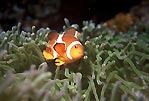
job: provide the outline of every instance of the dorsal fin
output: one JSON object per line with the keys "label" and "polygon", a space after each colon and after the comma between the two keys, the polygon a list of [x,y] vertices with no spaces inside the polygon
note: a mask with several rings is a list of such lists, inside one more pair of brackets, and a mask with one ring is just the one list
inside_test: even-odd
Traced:
{"label": "dorsal fin", "polygon": [[71,27],[64,32],[64,37],[73,37],[78,38],[80,35],[81,34],[72,27]]}
{"label": "dorsal fin", "polygon": [[56,52],[61,56],[63,56],[66,52],[65,48],[65,44],[63,43],[56,43],[54,47],[53,47]]}
{"label": "dorsal fin", "polygon": [[52,39],[56,40],[57,39],[59,34],[58,33],[57,31],[51,31],[48,35],[48,39],[50,40],[54,40]]}

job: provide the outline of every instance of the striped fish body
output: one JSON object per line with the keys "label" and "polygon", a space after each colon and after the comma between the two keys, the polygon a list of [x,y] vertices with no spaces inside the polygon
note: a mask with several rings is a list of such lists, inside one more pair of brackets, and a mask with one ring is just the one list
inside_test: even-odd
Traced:
{"label": "striped fish body", "polygon": [[56,63],[56,64],[61,65],[66,65],[66,64],[74,62],[79,59],[84,55],[83,46],[78,39],[78,36],[81,34],[73,28],[70,28],[61,34],[59,34],[55,31],[50,32],[48,36],[49,40],[48,44],[47,45],[46,50],[43,51],[43,53],[44,57],[48,60],[49,59],[58,59],[60,63],[61,64]]}

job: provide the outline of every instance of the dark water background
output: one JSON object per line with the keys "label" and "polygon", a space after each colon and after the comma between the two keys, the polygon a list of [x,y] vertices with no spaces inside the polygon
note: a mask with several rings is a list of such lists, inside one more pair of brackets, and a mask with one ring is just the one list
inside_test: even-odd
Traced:
{"label": "dark water background", "polygon": [[129,12],[130,9],[136,5],[141,4],[139,3],[143,0],[1,0],[0,3],[0,28],[6,31],[6,30],[10,30],[12,26],[16,25],[19,22],[21,22],[23,26],[23,29],[29,31],[31,27],[31,26],[35,25],[38,28],[45,27],[49,27],[52,29],[61,30],[63,25],[64,25],[64,18],[68,18],[71,23],[76,23],[80,25],[82,24],[82,21],[87,20],[92,20],[96,23],[98,23],[109,20],[117,14],[121,12]]}

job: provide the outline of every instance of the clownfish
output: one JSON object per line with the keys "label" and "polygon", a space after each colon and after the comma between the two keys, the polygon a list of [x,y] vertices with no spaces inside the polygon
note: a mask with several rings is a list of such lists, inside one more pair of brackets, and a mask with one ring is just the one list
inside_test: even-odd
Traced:
{"label": "clownfish", "polygon": [[64,32],[61,34],[60,34],[56,31],[51,31],[48,35],[49,42],[48,43],[46,47],[46,50],[43,51],[43,55],[47,60],[52,59],[56,60],[55,61],[55,65],[59,66],[68,64],[69,63],[75,62],[75,61],[80,59],[84,54],[83,46],[80,42],[78,38],[78,36],[81,34],[73,28],[70,28],[68,29]]}

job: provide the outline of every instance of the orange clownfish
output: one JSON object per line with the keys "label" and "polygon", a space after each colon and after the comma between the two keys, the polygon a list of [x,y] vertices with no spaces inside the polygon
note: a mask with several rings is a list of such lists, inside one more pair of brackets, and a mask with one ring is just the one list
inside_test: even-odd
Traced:
{"label": "orange clownfish", "polygon": [[54,31],[50,32],[48,35],[48,37],[49,41],[47,45],[46,50],[43,51],[43,53],[44,57],[48,60],[51,59],[55,59],[55,65],[59,66],[69,64],[67,63],[71,63],[79,59],[84,55],[83,46],[78,39],[78,36],[81,34],[73,28],[69,28],[69,29],[62,33],[63,34],[58,34],[58,32]]}

